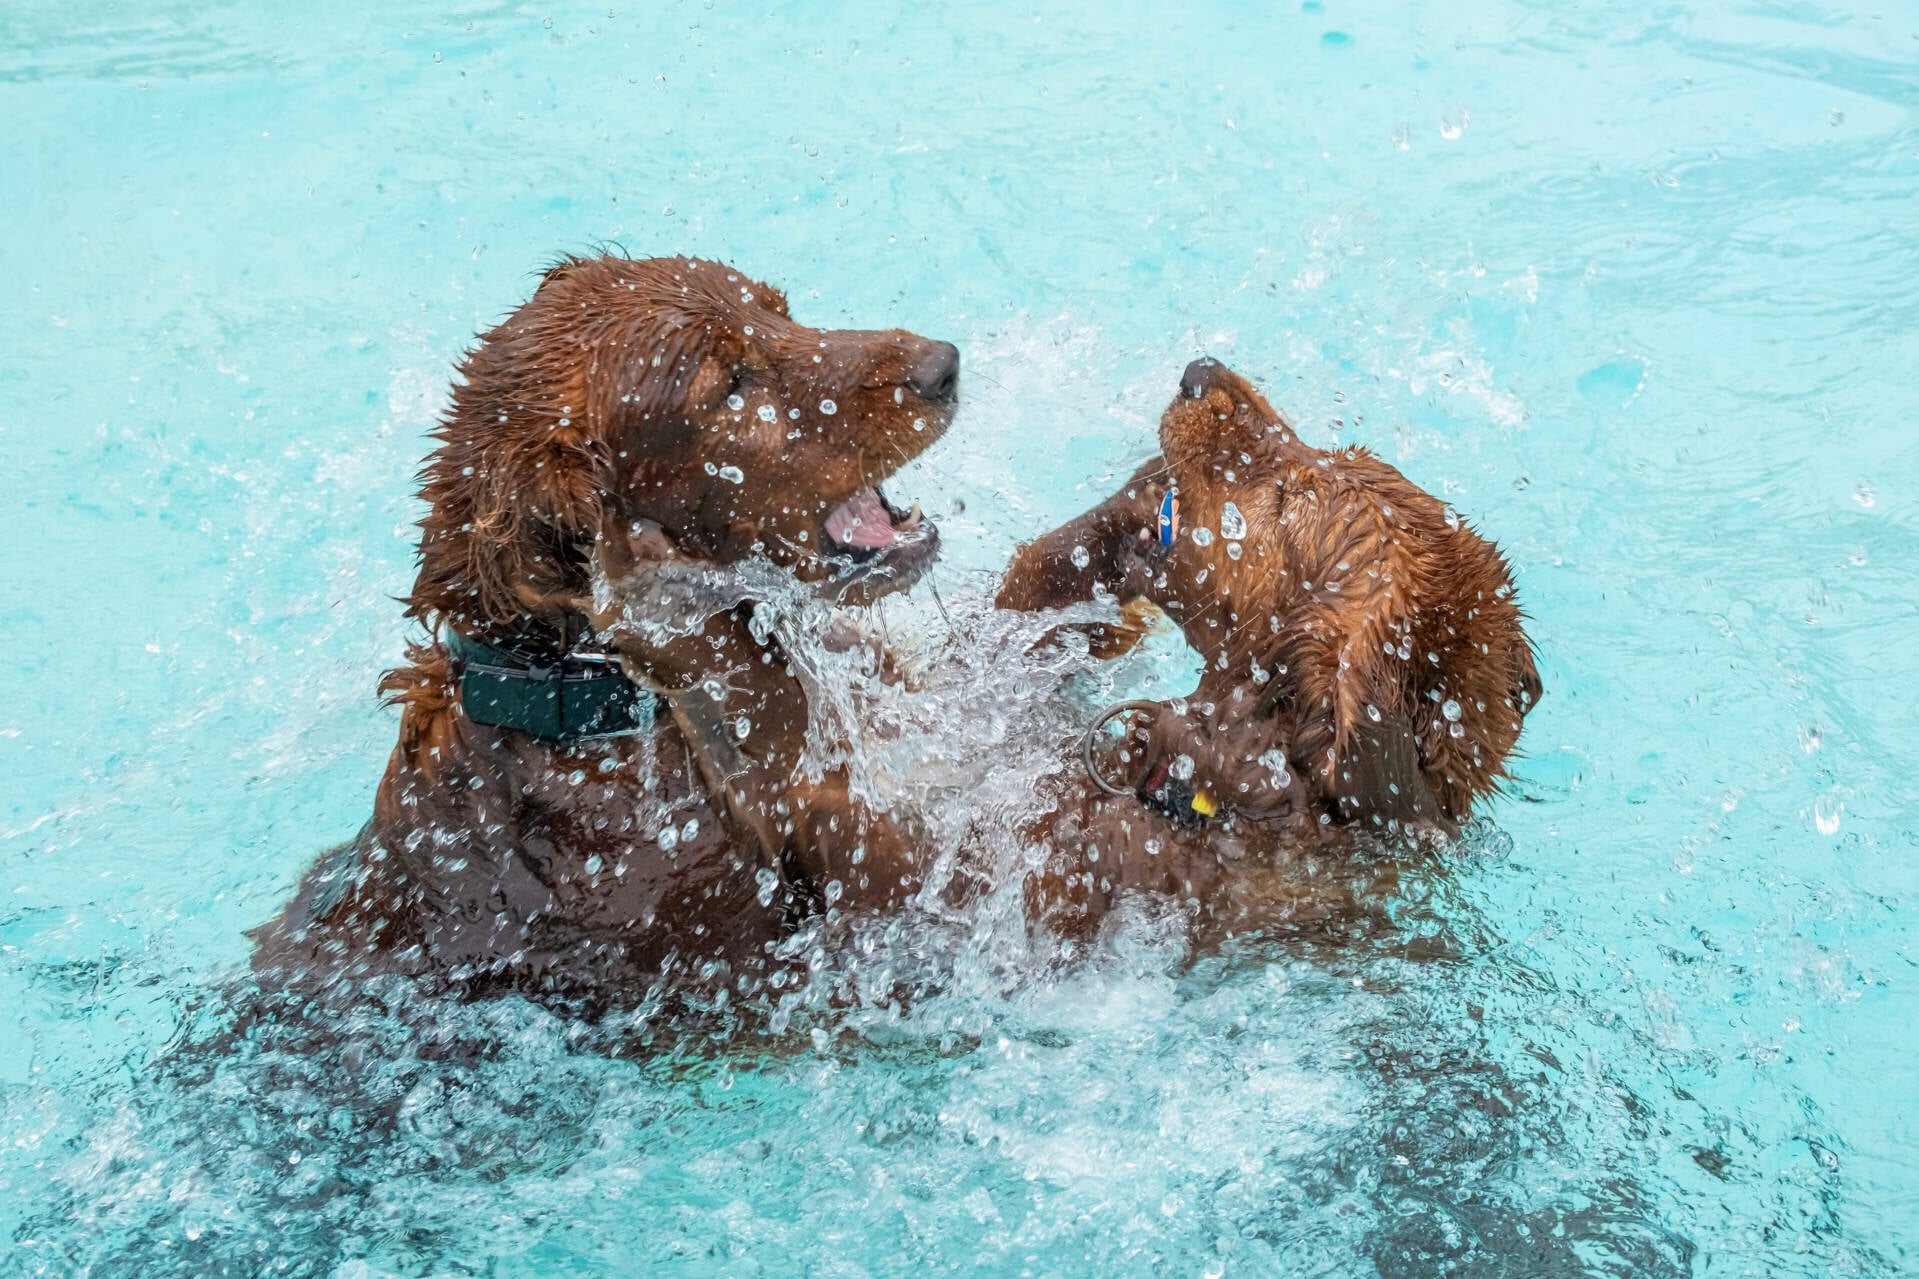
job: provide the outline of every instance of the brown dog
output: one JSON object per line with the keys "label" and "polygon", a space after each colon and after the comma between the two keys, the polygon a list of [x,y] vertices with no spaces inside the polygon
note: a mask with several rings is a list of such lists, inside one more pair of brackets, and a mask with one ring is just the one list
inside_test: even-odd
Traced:
{"label": "brown dog", "polygon": [[[887,904],[914,886],[913,846],[851,796],[843,772],[799,770],[808,725],[805,694],[729,566],[767,562],[851,604],[912,583],[937,552],[936,529],[886,503],[876,486],[941,435],[956,404],[958,351],[902,331],[821,331],[795,323],[780,292],[710,261],[569,259],[548,272],[531,299],[471,350],[423,476],[420,569],[407,609],[429,632],[381,686],[402,709],[399,738],[364,831],[313,868],[282,917],[257,931],[256,968],[293,980],[392,970],[444,978],[469,991],[515,990],[543,997],[636,998],[675,966],[744,980],[793,915],[824,899]],[[595,565],[623,589],[592,598]],[[601,627],[615,631],[617,655],[593,646]]]}
{"label": "brown dog", "polygon": [[[1507,566],[1498,551],[1441,503],[1364,449],[1324,451],[1307,446],[1244,378],[1212,360],[1190,364],[1160,426],[1161,450],[1113,498],[1019,550],[1001,588],[1001,608],[1048,609],[1110,591],[1126,606],[1128,621],[1093,635],[1096,652],[1120,653],[1138,637],[1141,600],[1169,614],[1206,663],[1198,691],[1183,703],[1162,708],[1149,730],[1145,766],[1176,764],[1173,790],[1257,819],[1311,812],[1317,820],[1447,824],[1464,820],[1474,802],[1495,789],[1540,684]],[[1166,779],[1149,774],[1140,786],[1164,792]]]}

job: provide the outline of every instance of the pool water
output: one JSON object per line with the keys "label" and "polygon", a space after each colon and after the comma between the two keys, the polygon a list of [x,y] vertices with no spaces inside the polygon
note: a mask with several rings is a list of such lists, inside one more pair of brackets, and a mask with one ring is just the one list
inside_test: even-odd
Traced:
{"label": "pool water", "polygon": [[[0,529],[7,555],[0,756],[0,1273],[32,1275],[1877,1275],[1909,1272],[1919,1254],[1919,1011],[1911,914],[1919,902],[1919,578],[1919,13],[1908,4],[1136,4],[875,11],[858,5],[115,5],[0,9],[0,170],[12,232],[0,239]],[[1002,896],[970,916],[915,915],[841,939],[774,1011],[652,1025],[649,1055],[611,1057],[595,1030],[517,1001],[361,1015],[324,1048],[222,1038],[248,942],[317,853],[358,829],[395,730],[373,687],[406,638],[393,597],[411,582],[411,476],[463,345],[523,297],[551,254],[603,244],[719,257],[785,286],[810,323],[903,326],[962,345],[966,402],[952,435],[891,488],[922,499],[946,535],[938,598],[890,602],[887,625],[950,664],[914,713],[948,716],[940,759],[981,784],[947,791],[946,827],[1008,813],[1082,707],[1110,694],[1178,691],[1192,666],[1173,643],[1049,690],[1022,676],[1018,722],[962,714],[1011,642],[985,606],[1012,544],[1083,510],[1144,454],[1183,364],[1204,351],[1257,376],[1313,442],[1364,442],[1470,515],[1512,555],[1546,682],[1512,790],[1456,850],[1408,867],[1389,929],[1359,938],[1273,937],[1195,953],[1168,912],[1142,901],[1077,956],[1027,936]]]}

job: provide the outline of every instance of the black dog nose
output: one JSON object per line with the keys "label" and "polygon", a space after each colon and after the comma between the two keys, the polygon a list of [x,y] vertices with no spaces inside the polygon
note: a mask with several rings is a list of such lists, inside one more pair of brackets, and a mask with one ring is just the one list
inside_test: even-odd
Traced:
{"label": "black dog nose", "polygon": [[959,366],[959,351],[953,344],[946,342],[930,342],[909,368],[906,379],[907,386],[922,399],[940,401],[952,398],[957,390]]}
{"label": "black dog nose", "polygon": [[1182,394],[1189,398],[1200,399],[1211,389],[1215,376],[1225,368],[1221,363],[1209,357],[1200,357],[1187,365],[1181,378],[1180,387]]}

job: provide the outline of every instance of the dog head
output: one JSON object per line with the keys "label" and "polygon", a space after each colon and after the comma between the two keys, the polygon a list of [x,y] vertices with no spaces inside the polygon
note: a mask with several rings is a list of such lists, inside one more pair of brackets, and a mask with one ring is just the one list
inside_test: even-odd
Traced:
{"label": "dog head", "polygon": [[1313,797],[1339,818],[1462,820],[1474,799],[1493,789],[1541,687],[1507,565],[1499,552],[1442,502],[1364,449],[1320,450],[1307,445],[1249,381],[1220,363],[1203,359],[1190,364],[1160,422],[1160,450],[1107,502],[1020,549],[1000,591],[1001,606],[1038,609],[1110,591],[1125,608],[1121,621],[1093,637],[1102,656],[1120,652],[1141,634],[1139,605],[1155,607],[1173,619],[1205,666],[1190,705],[1207,720],[1204,744],[1227,773],[1276,749],[1286,755]]}
{"label": "dog head", "polygon": [[798,324],[781,292],[716,262],[681,259],[568,258],[548,271],[532,297],[469,352],[425,477],[421,575],[410,603],[415,616],[496,625],[569,610],[587,593],[592,547],[612,522],[655,526],[687,554],[723,565],[761,554],[809,581],[829,582],[850,603],[908,585],[932,562],[939,543],[934,525],[887,502],[878,485],[940,436],[957,406],[957,349],[900,330],[831,332]]}

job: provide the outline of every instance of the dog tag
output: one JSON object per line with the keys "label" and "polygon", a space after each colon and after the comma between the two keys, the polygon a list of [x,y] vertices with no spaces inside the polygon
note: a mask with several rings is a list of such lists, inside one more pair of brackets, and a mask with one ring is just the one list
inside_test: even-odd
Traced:
{"label": "dog tag", "polygon": [[1227,500],[1222,510],[1219,529],[1221,536],[1229,541],[1243,540],[1247,530],[1246,522],[1235,503]]}

